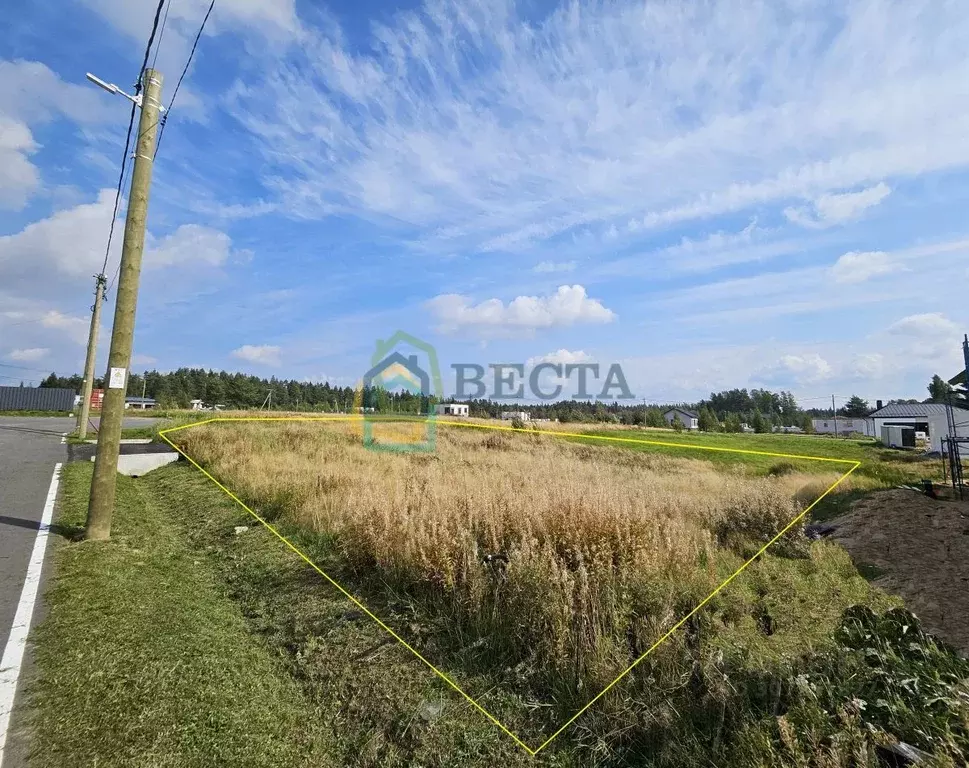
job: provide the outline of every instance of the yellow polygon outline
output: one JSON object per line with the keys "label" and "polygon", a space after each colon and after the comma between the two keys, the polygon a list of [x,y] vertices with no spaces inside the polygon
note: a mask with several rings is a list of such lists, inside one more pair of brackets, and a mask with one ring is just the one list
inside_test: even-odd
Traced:
{"label": "yellow polygon outline", "polygon": [[[579,710],[537,748],[531,748],[467,693],[456,683],[402,638],[269,523],[261,517],[167,437],[169,433],[217,422],[294,421],[363,421],[363,416],[325,416],[297,417],[282,416],[278,417],[218,417],[160,430],[159,435],[179,453],[349,600],[416,657],[475,708],[532,756],[536,756],[596,702],[623,679],[650,654],[747,568],[851,474],[861,466],[862,462],[853,460],[697,445],[671,442],[531,429],[526,433],[627,443],[631,443],[793,459],[818,461],[840,464],[852,464],[851,468],[840,477],[786,526],[668,631],[598,694]],[[512,427],[453,421],[435,421],[439,424],[470,428],[522,432]],[[421,420],[398,417],[389,417],[387,421]]]}

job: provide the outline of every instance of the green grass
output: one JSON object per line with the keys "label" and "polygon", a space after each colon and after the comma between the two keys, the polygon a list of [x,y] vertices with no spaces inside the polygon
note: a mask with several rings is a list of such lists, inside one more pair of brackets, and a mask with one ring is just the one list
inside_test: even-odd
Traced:
{"label": "green grass", "polygon": [[[850,464],[782,458],[708,449],[725,449],[838,459],[847,462],[862,462],[855,474],[873,479],[879,485],[885,487],[914,482],[922,478],[941,478],[941,465],[938,460],[919,460],[912,454],[885,450],[881,445],[870,439],[844,439],[807,435],[711,433],[650,431],[646,432],[594,430],[586,433],[604,437],[620,437],[643,441],[642,446],[634,443],[603,440],[603,444],[635,450],[655,451],[681,457],[707,460],[724,468],[741,467],[749,473],[767,475],[780,464],[792,464],[794,469],[810,472],[848,471]],[[654,443],[677,443],[691,447],[658,446]]]}
{"label": "green grass", "polygon": [[[158,434],[159,430],[169,428],[173,425],[169,422],[163,422],[153,426],[148,426],[125,428],[121,430],[121,439],[142,439],[149,438],[156,442],[163,442]],[[77,445],[96,442],[97,438],[97,433],[94,429],[89,429],[87,437],[83,440],[77,436],[77,431],[76,429],[66,437],[66,443],[73,445]]]}
{"label": "green grass", "polygon": [[[31,766],[260,766],[328,764],[312,708],[260,639],[249,632],[237,605],[229,599],[211,564],[191,550],[169,511],[148,487],[119,476],[117,511],[111,543],[59,543],[54,555],[56,573],[46,594],[49,616],[35,632],[38,678],[31,688],[33,739]],[[59,527],[69,530],[82,525],[92,469],[89,462],[65,467]]]}
{"label": "green grass", "polygon": [[0,416],[29,417],[65,417],[73,414],[67,411],[48,411],[26,410],[0,410]]}
{"label": "green grass", "polygon": [[[50,766],[334,766],[443,768],[453,766],[602,766],[808,766],[822,753],[813,740],[865,750],[867,735],[839,714],[855,692],[833,665],[855,663],[865,670],[863,653],[837,648],[831,635],[845,606],[863,604],[880,613],[899,602],[868,586],[843,549],[827,542],[804,543],[763,556],[535,760],[484,718],[197,471],[180,461],[137,480],[121,477],[111,543],[59,543],[54,553],[55,573],[47,594],[49,617],[35,634],[38,680],[32,685],[34,768]],[[512,728],[534,738],[533,725],[557,719],[515,685],[514,670],[482,669],[448,638],[448,630],[406,604],[387,585],[365,581],[345,568],[335,539],[286,529],[301,548]],[[58,527],[69,534],[83,523],[91,472],[89,462],[65,467]],[[788,717],[803,743],[785,746],[778,713]],[[721,579],[737,568],[750,552],[738,552],[718,562]],[[799,688],[804,671],[825,696],[804,698]],[[865,765],[845,753],[830,766]],[[913,706],[903,712],[911,729],[920,724]]]}
{"label": "green grass", "polygon": [[[236,536],[234,526],[253,524],[251,518],[198,472],[179,462],[138,480],[119,477],[118,500],[110,543],[59,543],[54,555],[55,574],[47,593],[49,617],[35,632],[39,676],[30,693],[35,752],[30,766],[96,765],[100,768],[119,766],[403,766],[534,765],[534,760],[379,629],[259,526]],[[92,467],[88,462],[65,467],[58,527],[69,535],[83,524]],[[480,690],[500,712],[506,695]],[[552,755],[543,765],[573,766],[571,758]]]}

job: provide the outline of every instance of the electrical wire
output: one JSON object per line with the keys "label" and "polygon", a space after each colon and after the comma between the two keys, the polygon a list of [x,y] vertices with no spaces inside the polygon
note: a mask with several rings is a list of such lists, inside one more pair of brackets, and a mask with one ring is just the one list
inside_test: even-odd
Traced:
{"label": "electrical wire", "polygon": [[177,82],[168,106],[161,119],[161,125],[158,138],[155,149],[156,156],[161,143],[168,117],[174,104],[177,94],[190,66],[207,22],[215,4],[215,0],[211,0],[209,6],[201,24],[192,46],[189,56]]}
{"label": "electrical wire", "polygon": [[11,364],[5,363],[0,363],[0,367],[9,368],[28,371],[33,372],[41,372],[46,373],[49,372],[45,369],[40,369],[29,367]]}
{"label": "electrical wire", "polygon": [[170,0],[165,8],[165,13],[162,21],[157,44],[155,48],[155,53],[152,59],[152,69],[155,69],[160,49],[167,23],[169,12],[171,5],[171,0]]}
{"label": "electrical wire", "polygon": [[[137,105],[132,102],[124,149],[119,177],[101,273],[102,275],[106,272],[122,192],[123,184],[127,168],[127,162]],[[165,5],[166,0],[159,0],[155,13],[150,34],[137,80],[134,86],[136,98],[140,93],[143,79],[159,24],[162,9]]]}

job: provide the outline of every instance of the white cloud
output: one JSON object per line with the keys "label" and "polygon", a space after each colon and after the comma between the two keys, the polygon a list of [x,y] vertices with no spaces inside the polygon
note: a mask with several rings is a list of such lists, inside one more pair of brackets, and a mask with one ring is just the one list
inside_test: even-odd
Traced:
{"label": "white cloud", "polygon": [[616,315],[598,300],[588,297],[582,285],[563,285],[553,294],[544,297],[530,296],[519,296],[506,304],[496,297],[474,305],[469,298],[456,294],[439,295],[425,303],[439,323],[438,330],[444,333],[453,333],[464,330],[485,334],[496,332],[500,334],[518,331],[532,332],[541,329],[585,323],[608,323],[616,319]]}
{"label": "white cloud", "polygon": [[891,193],[891,189],[883,181],[876,185],[856,192],[846,192],[838,194],[823,194],[813,202],[813,211],[791,207],[784,210],[784,214],[791,222],[811,228],[821,228],[854,220],[858,218],[868,209],[878,205]]}
{"label": "white cloud", "polygon": [[868,209],[881,203],[891,193],[891,189],[883,181],[876,185],[856,192],[823,195],[815,201],[815,208],[820,220],[833,223],[838,223],[855,219]]}
{"label": "white cloud", "polygon": [[[224,32],[237,32],[259,39],[263,44],[268,40],[286,41],[299,34],[300,26],[295,10],[295,0],[220,0],[206,25],[205,38]],[[188,57],[189,49],[209,4],[200,0],[185,1],[170,3],[165,30],[164,44],[159,51],[157,66],[160,71],[174,74],[180,71]],[[84,4],[99,14],[120,32],[143,45],[150,31],[156,4],[126,0],[81,0]],[[180,102],[184,92],[180,90],[179,96]]]}
{"label": "white cloud", "polygon": [[858,355],[850,364],[848,372],[849,376],[854,378],[866,380],[879,379],[884,375],[886,368],[884,355],[877,353],[867,353]]}
{"label": "white cloud", "polygon": [[12,360],[24,362],[38,361],[45,357],[50,353],[50,349],[46,348],[25,348],[23,349],[15,349],[9,352],[7,357]]}
{"label": "white cloud", "polygon": [[533,267],[533,272],[543,274],[570,272],[576,268],[577,264],[575,261],[562,262],[546,261],[542,261]]}
{"label": "white cloud", "polygon": [[800,385],[816,383],[832,377],[833,369],[829,362],[817,353],[807,353],[802,355],[789,354],[781,356],[776,363],[761,370],[754,377],[766,382],[784,382],[793,381]]}
{"label": "white cloud", "polygon": [[35,150],[36,146],[31,133],[26,124],[11,119],[0,113],[0,207],[16,210],[22,209],[40,185],[40,176],[38,171],[28,158]]}
{"label": "white cloud", "polygon": [[274,367],[278,367],[281,363],[280,355],[281,351],[280,346],[266,345],[245,345],[236,349],[231,353],[233,357],[247,362]]}
{"label": "white cloud", "polygon": [[227,101],[236,118],[252,132],[277,175],[265,180],[294,215],[314,217],[347,212],[370,218],[390,217],[417,226],[430,246],[517,250],[565,232],[594,228],[609,237],[657,226],[801,199],[813,201],[810,216],[828,224],[858,216],[890,192],[883,180],[969,166],[969,112],[965,87],[969,69],[961,42],[969,33],[969,18],[954,4],[940,6],[932,1],[849,3],[834,16],[829,5],[750,0],[693,6],[671,3],[567,4],[548,15],[541,24],[525,22],[512,2],[472,2],[430,5],[374,26],[371,46],[348,45],[337,27],[305,32],[299,56],[235,86]]}
{"label": "white cloud", "polygon": [[[57,211],[47,218],[31,223],[18,233],[0,237],[0,287],[12,289],[16,287],[21,293],[52,299],[76,291],[77,279],[86,280],[101,270],[114,201],[114,190],[104,189],[99,194],[96,201]],[[147,232],[144,259],[144,268],[170,268],[193,269],[199,267],[220,267],[230,259],[245,256],[245,252],[233,252],[229,235],[214,229],[194,224],[186,224],[161,238]],[[119,262],[124,223],[120,218],[116,224],[109,262],[109,269]]]}
{"label": "white cloud", "polygon": [[890,273],[899,269],[898,265],[893,263],[889,255],[883,251],[863,252],[852,252],[844,253],[831,268],[831,274],[838,283],[859,283],[879,275]]}
{"label": "white cloud", "polygon": [[107,114],[102,99],[90,89],[83,86],[64,82],[45,65],[38,62],[0,60],[0,208],[21,210],[41,186],[40,172],[29,158],[39,149],[29,126],[45,124],[61,116],[81,124],[91,124],[105,119]]}
{"label": "white cloud", "polygon": [[548,363],[565,365],[591,362],[595,361],[593,357],[582,350],[573,351],[563,348],[553,352],[549,353],[545,355],[529,358],[526,363],[527,367],[533,367],[541,363]]}
{"label": "white cloud", "polygon": [[55,310],[49,310],[42,317],[40,321],[44,328],[53,329],[58,331],[76,344],[87,345],[90,325],[90,319],[68,315]]}
{"label": "white cloud", "polygon": [[887,329],[888,333],[896,335],[923,339],[941,336],[959,336],[959,326],[941,313],[935,312],[909,315],[891,324]]}
{"label": "white cloud", "polygon": [[153,239],[146,251],[144,262],[146,267],[160,268],[176,265],[197,265],[220,266],[225,264],[232,254],[230,237],[223,232],[195,224],[181,225],[172,233],[162,238]]}

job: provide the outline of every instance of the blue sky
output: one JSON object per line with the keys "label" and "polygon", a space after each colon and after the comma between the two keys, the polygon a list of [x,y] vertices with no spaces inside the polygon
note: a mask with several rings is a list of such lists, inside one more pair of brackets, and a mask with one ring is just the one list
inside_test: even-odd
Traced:
{"label": "blue sky", "polygon": [[[771,2],[411,3],[219,0],[169,120],[155,168],[133,369],[200,366],[350,384],[369,368],[374,342],[400,328],[436,345],[441,362],[620,361],[636,397],[666,401],[692,400],[734,385],[791,389],[809,406],[857,392],[866,398],[921,397],[933,372],[951,376],[961,367],[960,341],[969,327],[969,55],[969,18],[958,1]],[[127,103],[86,83],[85,71],[130,88],[150,29],[153,0],[66,0],[57,4],[29,4],[0,31],[0,370],[7,384],[81,370],[93,280],[103,258],[128,110]],[[157,59],[168,100],[207,5],[203,0],[172,0]],[[104,369],[113,303],[107,303],[98,370]]]}

